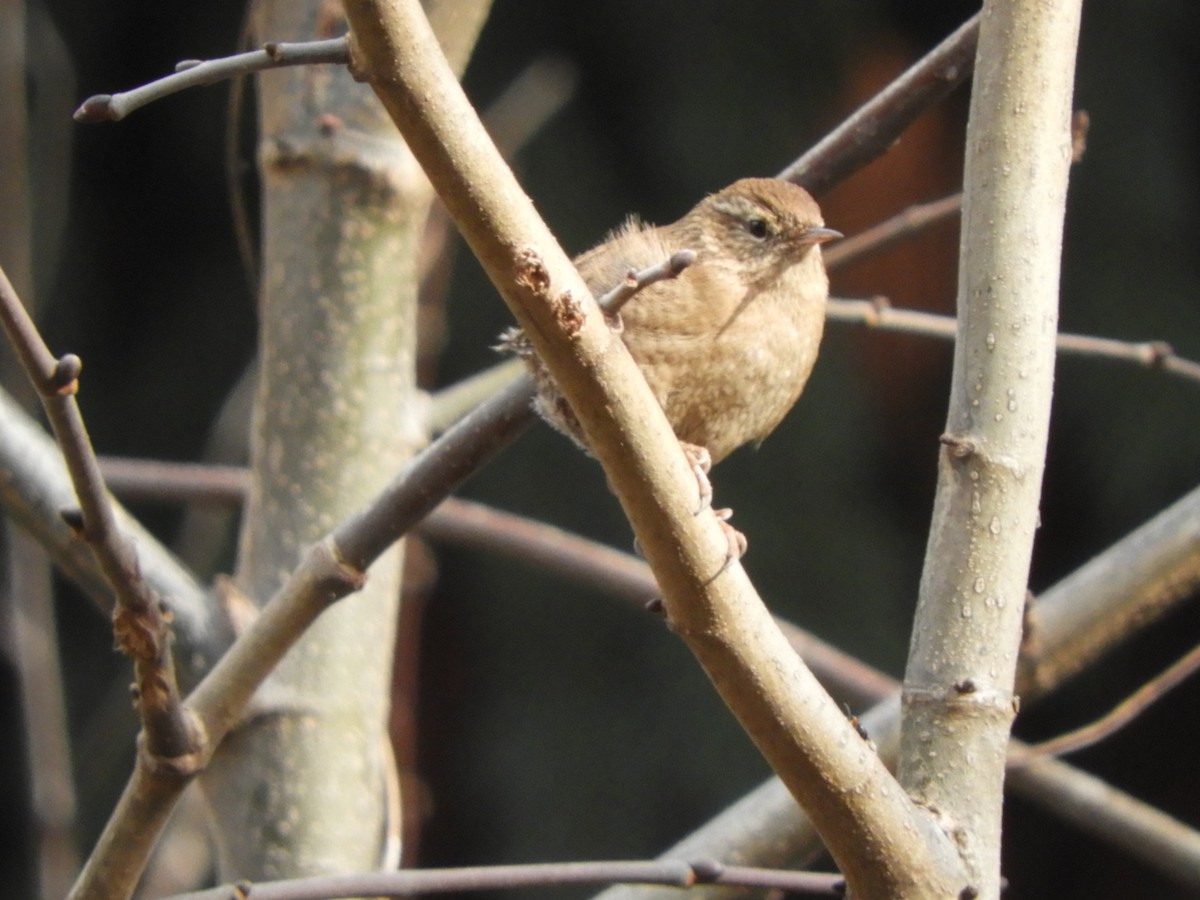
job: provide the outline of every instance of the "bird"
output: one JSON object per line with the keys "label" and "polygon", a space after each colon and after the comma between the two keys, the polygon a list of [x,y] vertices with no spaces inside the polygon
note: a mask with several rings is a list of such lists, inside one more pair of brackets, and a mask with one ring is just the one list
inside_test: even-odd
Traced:
{"label": "bird", "polygon": [[[819,207],[808,191],[790,182],[767,178],[744,178],[704,198],[675,223],[655,227],[633,216],[597,246],[574,259],[575,265],[591,291],[598,296],[636,272],[661,263],[683,249],[694,252],[694,262],[675,277],[656,281],[638,290],[613,319],[621,338],[642,372],[700,478],[741,445],[762,443],[799,399],[815,363],[823,330],[829,286],[820,245],[843,236],[824,224]],[[511,329],[501,337],[501,347],[527,360],[537,389],[534,406],[541,417],[588,450],[580,424],[520,329]]]}

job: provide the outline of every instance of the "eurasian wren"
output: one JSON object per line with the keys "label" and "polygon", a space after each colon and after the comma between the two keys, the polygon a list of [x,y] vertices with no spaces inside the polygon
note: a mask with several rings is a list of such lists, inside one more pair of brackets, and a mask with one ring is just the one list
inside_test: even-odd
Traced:
{"label": "eurasian wren", "polygon": [[[620,309],[621,336],[659,402],[675,432],[703,471],[748,441],[760,442],[776,427],[801,394],[814,364],[823,328],[829,286],[819,245],[842,235],[824,226],[818,205],[806,191],[790,182],[750,177],[707,197],[674,224],[652,227],[632,218],[600,245],[577,258],[575,264],[591,290],[598,295],[624,280],[630,271],[657,265],[684,248],[695,251],[695,262],[676,277],[646,286]],[[578,421],[523,337],[516,331],[506,336],[506,345],[529,360],[538,388],[536,410],[551,424],[587,448]]]}

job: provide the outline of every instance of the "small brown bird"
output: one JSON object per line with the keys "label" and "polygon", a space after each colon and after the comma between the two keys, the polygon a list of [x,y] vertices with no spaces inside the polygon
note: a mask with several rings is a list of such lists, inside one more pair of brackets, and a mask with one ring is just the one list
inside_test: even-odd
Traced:
{"label": "small brown bird", "polygon": [[[801,394],[815,361],[824,323],[828,283],[819,245],[842,235],[824,226],[818,205],[804,189],[779,179],[743,179],[704,199],[674,224],[653,228],[633,218],[601,244],[574,260],[589,288],[597,295],[620,283],[630,272],[662,263],[678,250],[694,250],[695,262],[673,279],[658,281],[641,289],[620,309],[621,336],[694,463],[703,471],[748,441],[760,442],[776,427]],[[576,418],[520,333],[509,333],[504,345],[529,360],[538,388],[536,409],[548,422],[586,447]]]}

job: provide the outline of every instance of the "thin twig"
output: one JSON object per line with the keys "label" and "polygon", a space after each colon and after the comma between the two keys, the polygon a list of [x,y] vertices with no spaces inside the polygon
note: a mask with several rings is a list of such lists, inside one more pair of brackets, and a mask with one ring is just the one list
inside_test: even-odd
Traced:
{"label": "thin twig", "polygon": [[100,456],[99,461],[102,473],[110,490],[126,502],[142,502],[195,503],[225,507],[240,507],[250,489],[250,475],[247,467],[198,463],[174,462],[106,456]]}
{"label": "thin twig", "polygon": [[659,281],[673,279],[696,261],[696,253],[689,249],[683,249],[676,252],[668,259],[656,265],[640,271],[630,270],[624,280],[606,293],[596,298],[597,305],[609,315],[618,315],[622,307],[632,299],[636,294],[647,286]]}
{"label": "thin twig", "polygon": [[1108,738],[1132,722],[1155,703],[1200,669],[1200,647],[1198,645],[1157,676],[1145,684],[1101,718],[1072,731],[1030,746],[1032,753],[1050,756],[1059,756],[1086,748]]}
{"label": "thin twig", "polygon": [[269,69],[303,65],[326,64],[347,64],[349,59],[347,37],[300,43],[273,42],[264,44],[262,49],[208,61],[186,60],[177,64],[175,73],[126,92],[96,95],[86,99],[74,113],[75,120],[81,122],[119,121],[134,111],[155,101],[195,86],[207,85]]}
{"label": "thin twig", "polygon": [[803,186],[815,195],[820,195],[886,151],[909,125],[924,112],[947,95],[972,73],[980,19],[976,14],[816,145],[776,176]]}
{"label": "thin twig", "polygon": [[[886,297],[876,297],[867,300],[832,298],[828,301],[827,316],[830,322],[862,325],[871,329],[953,341],[956,335],[956,317],[922,311],[892,307]],[[1163,371],[1192,382],[1200,383],[1200,363],[1178,356],[1170,345],[1163,341],[1130,342],[1104,337],[1061,333],[1055,338],[1059,354],[1100,358],[1131,364],[1141,368]]]}
{"label": "thin twig", "polygon": [[863,256],[881,251],[921,233],[936,224],[958,215],[961,210],[962,194],[958,193],[939,200],[913,205],[867,230],[837,242],[822,251],[827,269],[833,270],[859,260]]}
{"label": "thin twig", "polygon": [[224,886],[203,891],[177,895],[168,900],[224,900],[241,892],[258,900],[293,900],[302,896],[308,900],[333,900],[344,897],[388,895],[392,896],[571,885],[627,883],[666,885],[684,888],[700,883],[786,891],[801,896],[829,896],[841,893],[843,878],[837,874],[729,866],[716,861],[688,861],[668,859],[649,861],[607,861],[488,866],[313,877],[293,880]]}
{"label": "thin twig", "polygon": [[134,659],[138,708],[145,731],[145,750],[158,760],[175,761],[181,766],[196,752],[200,739],[190,718],[183,710],[175,678],[169,626],[171,617],[168,607],[141,576],[134,547],[119,528],[75,398],[81,365],[78,357],[69,354],[58,360],[50,353],[4,272],[0,267],[0,318],[27,374],[40,397],[60,445],[81,508],[62,513],[77,534],[87,541],[115,592],[118,601],[113,620],[117,646]]}

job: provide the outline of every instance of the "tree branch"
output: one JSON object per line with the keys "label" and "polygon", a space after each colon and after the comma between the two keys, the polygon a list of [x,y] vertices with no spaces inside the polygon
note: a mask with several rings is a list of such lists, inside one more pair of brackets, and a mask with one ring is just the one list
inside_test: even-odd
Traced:
{"label": "tree branch", "polygon": [[86,99],[74,113],[75,120],[82,123],[118,121],[148,104],[192,87],[207,85],[275,68],[321,64],[346,64],[348,60],[347,38],[343,36],[335,39],[298,43],[268,42],[261,49],[208,61],[186,60],[177,64],[175,73],[123,93],[95,95]]}
{"label": "tree branch", "polygon": [[[1165,372],[1195,384],[1200,384],[1200,363],[1177,355],[1168,343],[1156,340],[1135,342],[1097,336],[1060,333],[1056,335],[1056,350],[1061,355],[1088,357],[1129,364],[1139,368]],[[861,325],[869,329],[943,340],[956,340],[957,322],[955,317],[918,310],[892,307],[885,296],[865,300],[838,298],[830,298],[827,307],[828,320],[836,323]]]}
{"label": "tree branch", "polygon": [[867,163],[886,152],[899,134],[924,112],[947,95],[970,75],[973,69],[980,16],[976,14],[929,53],[891,83],[827,136],[776,176],[799,184],[815,195],[820,195]]}
{"label": "tree branch", "polygon": [[[686,861],[676,859],[651,861],[605,861],[469,867],[450,869],[419,869],[395,872],[309,878],[252,884],[254,900],[292,900],[301,896],[309,900],[331,900],[352,896],[399,896],[570,885],[590,885],[628,882],[669,885],[680,889],[702,884],[770,889],[798,896],[840,896],[845,884],[837,874],[759,869],[724,864],[714,860]],[[179,895],[166,900],[226,900],[244,888],[237,884]]]}
{"label": "tree branch", "polygon": [[144,751],[160,765],[189,770],[194,764],[194,756],[203,750],[204,738],[182,706],[171,653],[170,608],[141,576],[135,548],[119,528],[75,398],[82,363],[73,354],[54,359],[4,273],[0,268],[0,319],[43,405],[57,437],[79,501],[79,508],[62,511],[68,526],[87,542],[118,597],[113,622],[117,646],[134,660],[137,706],[144,728]]}

